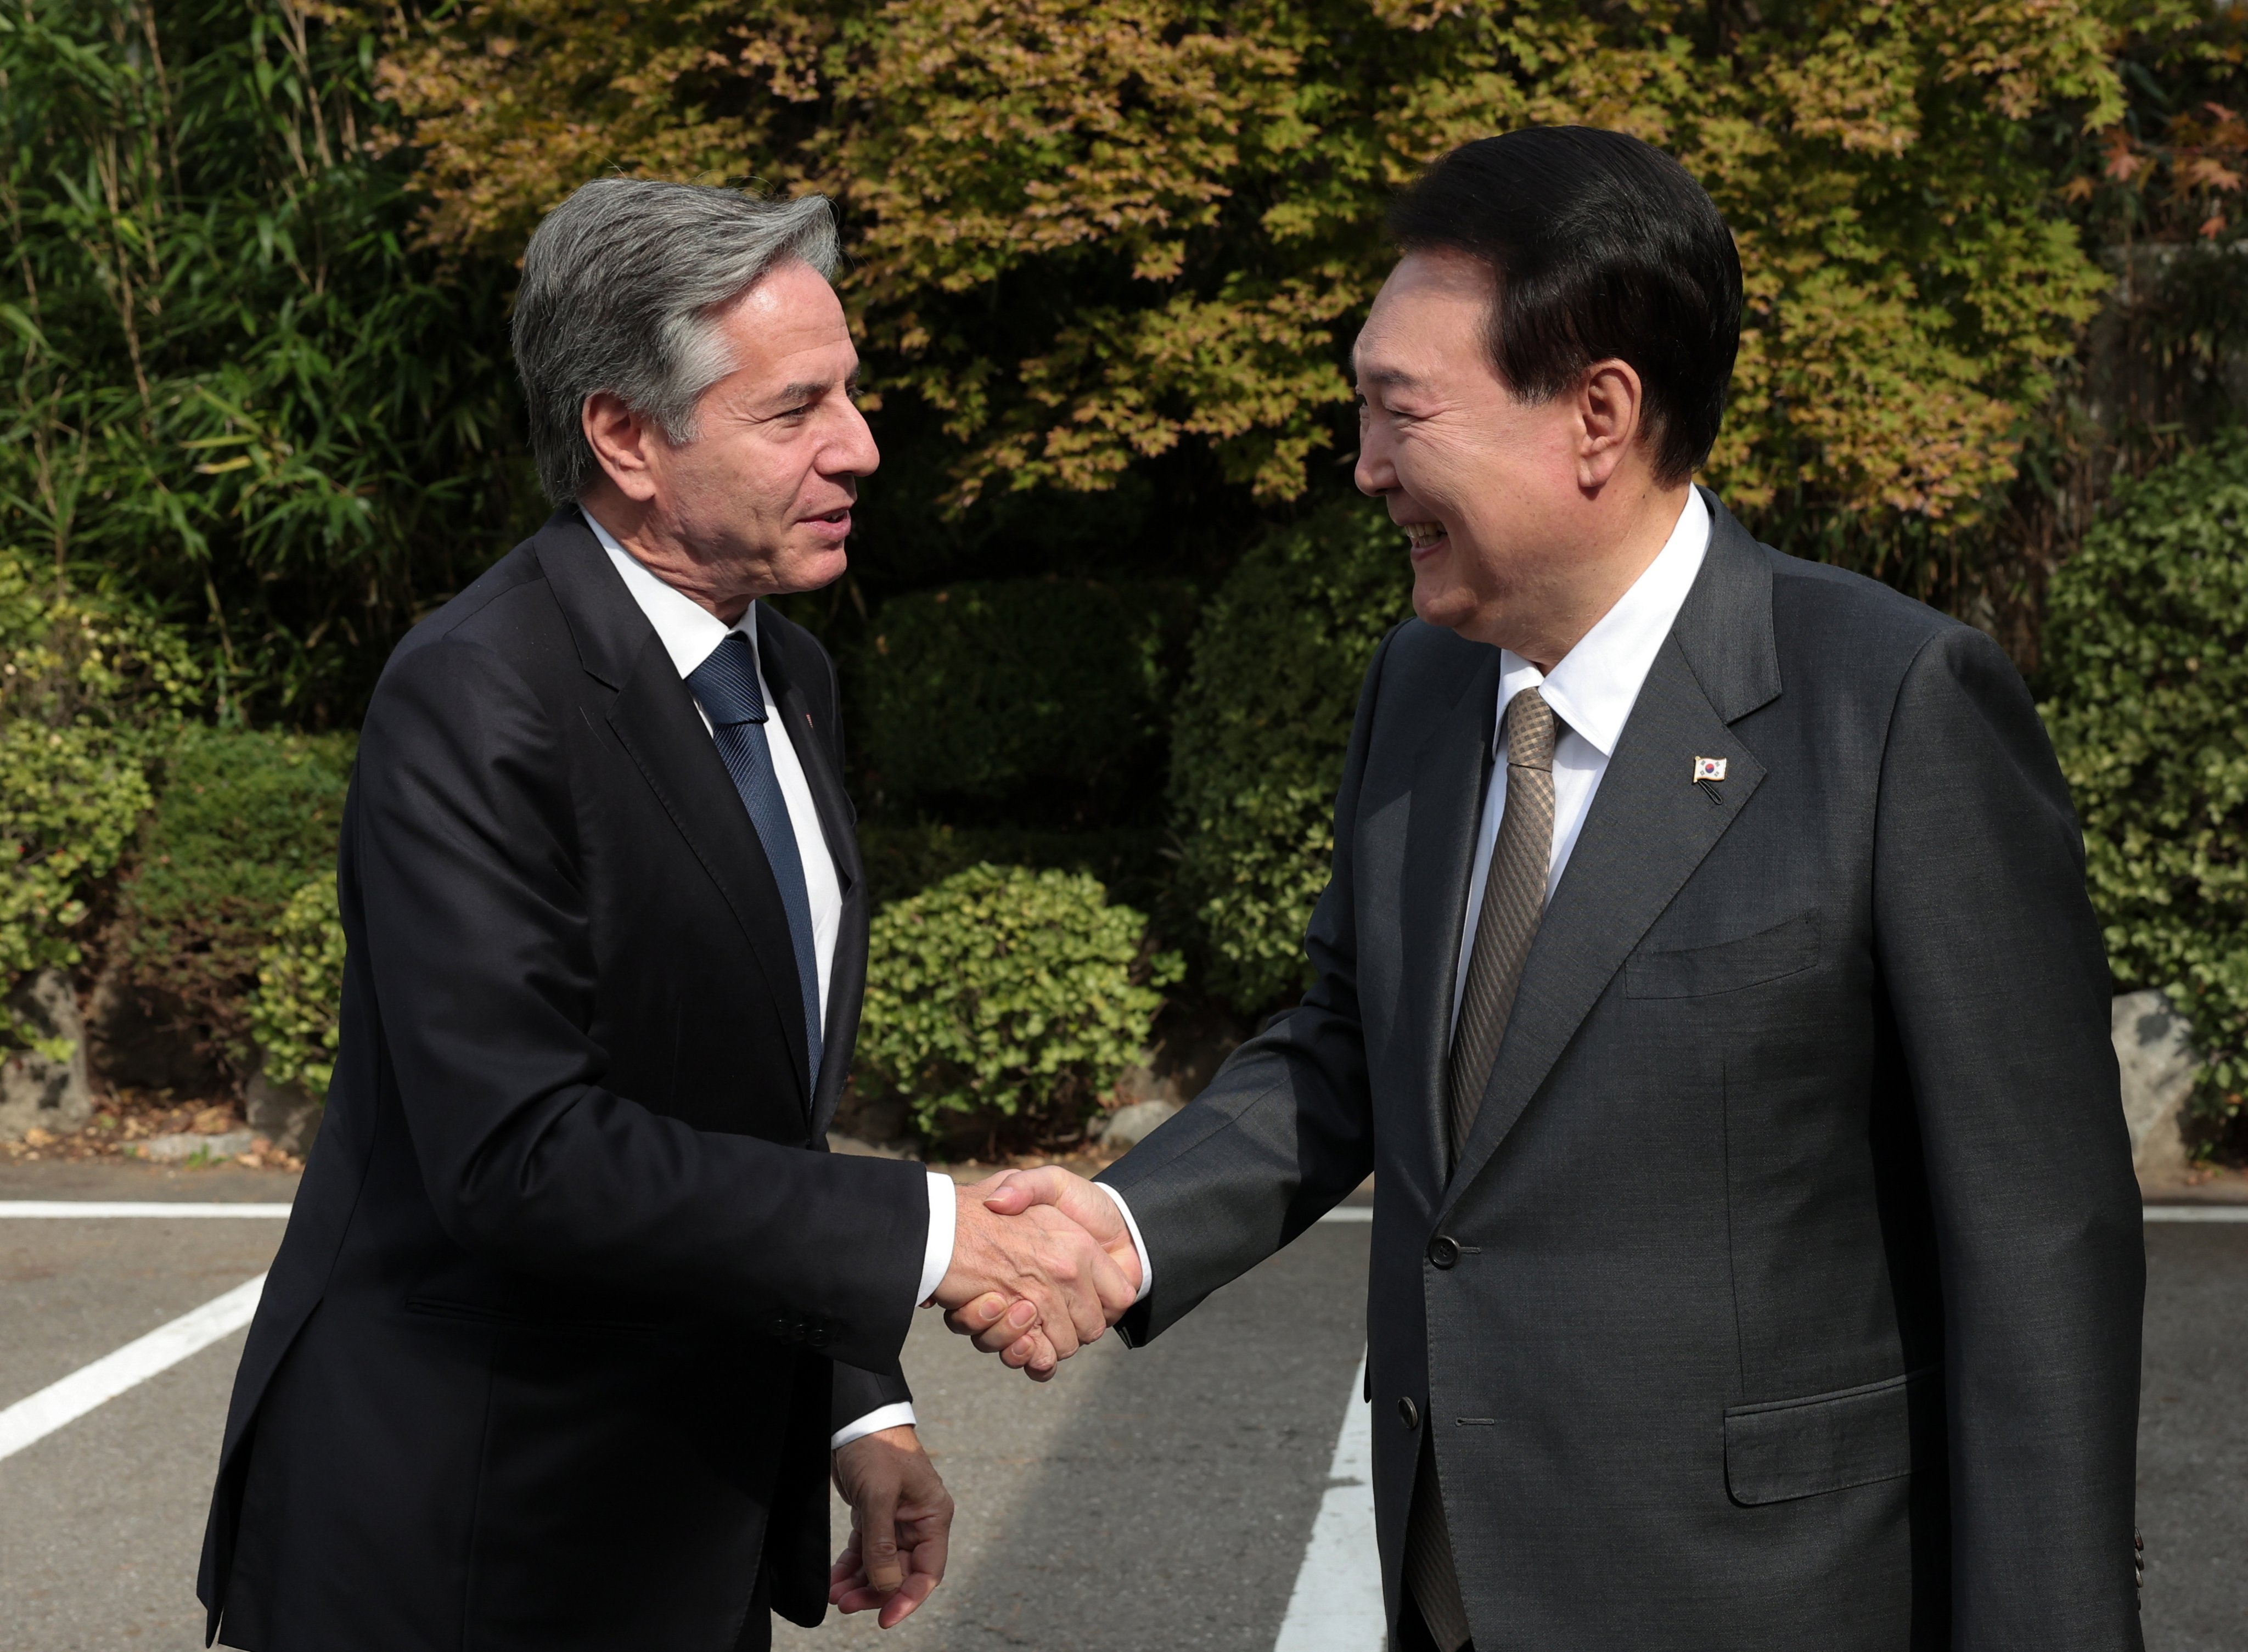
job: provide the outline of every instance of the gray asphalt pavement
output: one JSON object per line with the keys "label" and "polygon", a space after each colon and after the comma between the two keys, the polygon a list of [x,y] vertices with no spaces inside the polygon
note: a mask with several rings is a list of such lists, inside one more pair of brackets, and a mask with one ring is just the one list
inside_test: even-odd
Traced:
{"label": "gray asphalt pavement", "polygon": [[[1152,1348],[1131,1354],[1105,1340],[1041,1388],[977,1358],[925,1314],[908,1351],[929,1440],[962,1506],[950,1579],[929,1607],[888,1636],[860,1618],[778,1635],[790,1652],[882,1646],[902,1652],[1015,1647],[1271,1652],[1299,1572],[1357,1367],[1367,1227],[1323,1227],[1218,1297]],[[185,1651],[202,1643],[192,1579],[220,1423],[242,1334],[235,1333],[0,1463],[0,1652]],[[2142,1517],[2149,1548],[2145,1620],[2151,1652],[2240,1652],[2248,1648],[2248,1572],[2238,1561],[2248,1491],[2248,1224],[2150,1226],[2147,1396],[2142,1442]],[[256,1275],[270,1258],[281,1224],[264,1220],[0,1220],[0,1409]],[[271,1174],[32,1164],[0,1168],[0,1199],[284,1199],[291,1181]]]}

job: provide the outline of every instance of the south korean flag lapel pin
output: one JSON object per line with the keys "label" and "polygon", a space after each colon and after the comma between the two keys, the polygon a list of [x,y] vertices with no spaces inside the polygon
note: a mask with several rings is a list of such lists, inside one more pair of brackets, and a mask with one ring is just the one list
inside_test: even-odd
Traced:
{"label": "south korean flag lapel pin", "polygon": [[1729,760],[1723,757],[1711,757],[1696,755],[1693,759],[1692,782],[1715,805],[1722,803],[1717,786],[1726,779]]}

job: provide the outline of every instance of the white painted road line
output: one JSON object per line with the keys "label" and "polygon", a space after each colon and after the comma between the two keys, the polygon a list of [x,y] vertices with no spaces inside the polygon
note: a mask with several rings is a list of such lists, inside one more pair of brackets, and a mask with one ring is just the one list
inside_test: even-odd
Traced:
{"label": "white painted road line", "polygon": [[249,1323],[256,1310],[267,1275],[262,1274],[0,1412],[0,1459],[4,1459]]}
{"label": "white painted road line", "polygon": [[1362,1399],[1366,1367],[1363,1359],[1353,1382],[1329,1476],[1333,1484],[1324,1494],[1274,1652],[1382,1652],[1386,1627],[1372,1488],[1370,1408]]}
{"label": "white painted road line", "polygon": [[[2248,1223],[2248,1204],[2150,1204],[2143,1207],[2143,1219],[2149,1222],[2190,1222]],[[1342,1224],[1365,1224],[1373,1221],[1373,1209],[1367,1206],[1337,1206],[1319,1218],[1320,1223]]]}
{"label": "white painted road line", "polygon": [[2143,1219],[2148,1222],[2221,1223],[2248,1223],[2248,1204],[2152,1204],[2143,1207]]}
{"label": "white painted road line", "polygon": [[238,1218],[286,1218],[292,1209],[289,1203],[52,1201],[0,1201],[0,1218],[131,1217]]}

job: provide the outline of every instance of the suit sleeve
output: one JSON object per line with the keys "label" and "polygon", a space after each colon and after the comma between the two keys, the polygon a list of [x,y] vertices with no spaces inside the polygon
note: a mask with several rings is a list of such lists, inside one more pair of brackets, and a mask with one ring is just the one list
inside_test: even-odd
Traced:
{"label": "suit sleeve", "polygon": [[1183,1316],[1208,1295],[1290,1243],[1359,1185],[1374,1167],[1374,1136],[1364,1037],[1359,1010],[1352,847],[1374,714],[1394,629],[1377,650],[1362,688],[1336,803],[1331,879],[1314,908],[1305,943],[1315,980],[1299,1004],[1235,1051],[1199,1097],[1098,1178],[1127,1197],[1152,1263],[1154,1286],[1119,1324],[1127,1342],[1141,1345]]}
{"label": "suit sleeve", "polygon": [[2041,1652],[2139,1646],[2131,1548],[2143,1261],[2140,1212],[2109,1032],[2112,984],[2084,883],[2081,837],[2046,737],[2019,675],[1988,638],[1961,627],[1929,640],[1900,687],[1883,762],[1874,861],[1876,956],[1916,1101],[1943,1284],[1955,1645]]}
{"label": "suit sleeve", "polygon": [[546,710],[521,676],[489,648],[452,639],[405,652],[384,675],[363,731],[346,841],[348,903],[358,907],[386,1056],[393,1066],[411,1142],[438,1220],[458,1244],[501,1266],[695,1312],[730,1316],[868,1370],[894,1369],[913,1308],[929,1218],[924,1170],[915,1163],[827,1155],[734,1134],[700,1132],[607,1088],[586,880],[563,747]]}
{"label": "suit sleeve", "polygon": [[840,1363],[834,1367],[830,1433],[836,1432],[878,1410],[896,1404],[911,1404],[914,1396],[901,1371],[894,1367],[887,1372],[871,1372]]}

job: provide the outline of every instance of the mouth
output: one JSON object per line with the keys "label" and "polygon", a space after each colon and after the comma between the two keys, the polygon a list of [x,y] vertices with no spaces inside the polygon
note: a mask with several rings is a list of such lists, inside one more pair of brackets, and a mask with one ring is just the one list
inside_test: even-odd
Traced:
{"label": "mouth", "polygon": [[852,510],[847,505],[831,511],[800,519],[822,538],[840,541],[848,536],[852,527]]}
{"label": "mouth", "polygon": [[1408,538],[1409,553],[1417,559],[1432,553],[1446,543],[1448,537],[1446,530],[1441,523],[1432,522],[1402,523],[1396,524]]}

